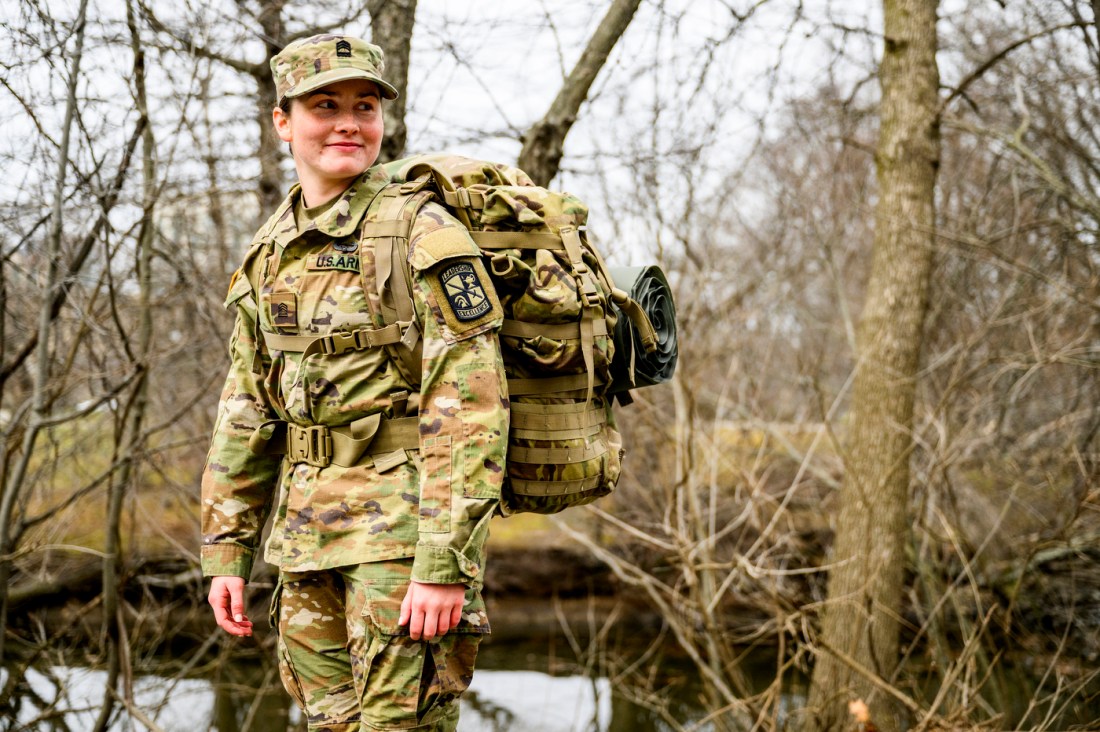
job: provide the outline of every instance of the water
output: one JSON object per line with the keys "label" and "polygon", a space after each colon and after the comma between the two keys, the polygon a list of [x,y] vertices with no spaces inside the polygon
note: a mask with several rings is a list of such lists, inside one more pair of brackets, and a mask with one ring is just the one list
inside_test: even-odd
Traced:
{"label": "water", "polygon": [[[616,700],[608,678],[559,677],[540,672],[480,669],[463,700],[459,732],[503,732],[508,729],[529,732],[610,732],[614,730],[659,730],[668,728],[645,722],[645,712]],[[113,732],[147,728],[142,716],[164,732],[198,732],[202,730],[229,732],[288,730],[299,726],[301,715],[278,687],[251,687],[246,683],[215,684],[203,679],[174,679],[146,674],[134,680],[134,705],[141,714],[117,720],[110,728]],[[102,700],[106,675],[105,671],[70,666],[53,666],[40,669],[30,668],[24,677],[29,688],[15,717],[4,729],[65,729],[76,732],[93,728]]]}
{"label": "water", "polygon": [[[602,638],[614,647],[591,645],[582,632],[565,638],[560,627],[555,629],[536,620],[534,609],[526,606],[495,623],[495,633],[483,643],[473,684],[462,700],[459,732],[670,732],[675,728],[655,712],[631,702],[613,678],[616,658],[635,658],[652,638],[652,628],[625,628],[621,635],[588,632],[588,638]],[[294,732],[304,729],[300,714],[280,685],[271,644],[197,643],[203,634],[175,635],[176,642],[134,645],[133,707],[116,711],[112,732],[159,730],[166,732]],[[102,703],[107,676],[103,670],[86,666],[78,646],[64,651],[57,649],[13,680],[9,669],[0,669],[0,689],[17,680],[11,712],[0,711],[0,732],[82,732],[92,729]],[[1025,657],[1021,663],[1001,663],[982,694],[999,708],[1005,728],[1095,729],[1100,716],[1100,678],[1067,666],[1064,673],[1050,673],[1044,663],[1032,668]],[[654,657],[657,669],[643,668],[656,689],[664,690],[667,716],[686,727],[706,717],[695,672],[671,647]],[[773,683],[776,666],[774,649],[743,657],[741,669],[755,693]],[[780,725],[788,711],[804,704],[805,679],[787,676],[785,694],[777,701]],[[1073,694],[1066,693],[1074,678],[1087,679]],[[935,688],[924,689],[926,700],[935,696]],[[708,732],[713,728],[702,723],[697,732]],[[1029,708],[1030,700],[1041,702],[1037,708]]]}

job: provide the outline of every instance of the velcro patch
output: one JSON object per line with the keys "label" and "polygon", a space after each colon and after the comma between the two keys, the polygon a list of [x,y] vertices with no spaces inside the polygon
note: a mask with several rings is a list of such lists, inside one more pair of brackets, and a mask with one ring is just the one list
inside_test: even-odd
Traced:
{"label": "velcro patch", "polygon": [[308,269],[313,271],[326,270],[340,270],[356,272],[360,272],[360,259],[358,254],[332,253],[323,253],[311,256],[307,264]]}
{"label": "velcro patch", "polygon": [[437,275],[447,301],[458,320],[465,323],[476,320],[490,312],[493,306],[472,264],[468,262],[461,262],[443,267]]}
{"label": "velcro patch", "polygon": [[502,317],[502,310],[495,290],[480,260],[474,259],[452,260],[437,266],[425,274],[425,280],[434,296],[437,311],[443,322],[457,338],[467,337],[499,324]]}
{"label": "velcro patch", "polygon": [[278,292],[267,295],[270,317],[274,326],[279,329],[295,329],[297,325],[296,294],[292,292]]}

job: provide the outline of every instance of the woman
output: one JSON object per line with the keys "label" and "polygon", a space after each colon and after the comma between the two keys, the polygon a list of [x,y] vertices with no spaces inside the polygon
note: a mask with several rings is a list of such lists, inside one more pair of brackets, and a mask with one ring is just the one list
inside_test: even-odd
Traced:
{"label": "woman", "polygon": [[[458,697],[469,684],[480,636],[489,630],[480,593],[489,520],[499,500],[508,424],[506,388],[497,335],[502,315],[475,245],[464,228],[439,205],[428,203],[414,222],[409,244],[416,317],[397,332],[382,328],[373,246],[360,246],[365,227],[385,216],[387,174],[376,163],[383,132],[382,103],[397,93],[384,79],[381,49],[351,36],[321,35],[291,43],[271,60],[279,101],[272,114],[275,131],[290,147],[299,182],[256,236],[230,288],[226,306],[237,311],[228,373],[203,480],[203,572],[212,578],[209,600],[218,623],[230,635],[251,636],[252,624],[245,614],[244,588],[267,516],[275,509],[265,559],[280,569],[270,616],[278,631],[280,669],[285,686],[306,713],[310,730],[455,729]],[[444,269],[462,263],[490,304],[475,317],[457,316],[442,281]],[[410,347],[419,338],[423,347],[422,374],[408,374],[393,357],[394,349]]]}

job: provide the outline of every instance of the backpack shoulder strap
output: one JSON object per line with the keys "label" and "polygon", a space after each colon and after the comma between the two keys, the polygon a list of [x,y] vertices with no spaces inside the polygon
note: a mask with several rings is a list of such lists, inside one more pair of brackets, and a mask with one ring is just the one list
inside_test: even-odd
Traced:
{"label": "backpack shoulder strap", "polygon": [[[415,311],[412,277],[407,261],[411,233],[414,221],[421,207],[434,197],[432,192],[424,189],[428,181],[416,181],[412,183],[396,183],[388,186],[372,201],[360,234],[361,261],[368,259],[367,250],[372,250],[375,267],[375,284],[380,314],[384,326],[399,324],[405,329],[401,341],[386,347],[402,376],[412,385],[419,386],[421,378],[423,345]],[[364,274],[364,289],[368,286]]]}

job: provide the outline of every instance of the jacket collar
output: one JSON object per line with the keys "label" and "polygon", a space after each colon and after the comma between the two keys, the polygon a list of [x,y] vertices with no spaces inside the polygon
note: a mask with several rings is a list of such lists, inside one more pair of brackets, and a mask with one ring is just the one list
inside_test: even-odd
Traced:
{"label": "jacket collar", "polygon": [[357,178],[327,211],[299,231],[294,214],[295,205],[301,193],[300,184],[295,184],[278,209],[274,218],[276,222],[272,230],[272,239],[280,247],[284,247],[300,235],[315,230],[330,238],[345,238],[353,234],[374,197],[392,180],[382,166],[374,166]]}

